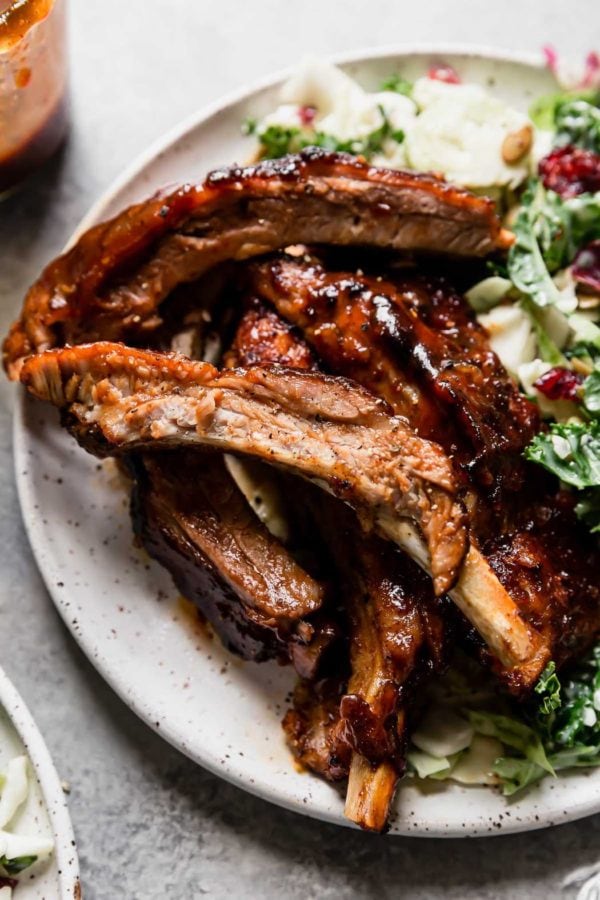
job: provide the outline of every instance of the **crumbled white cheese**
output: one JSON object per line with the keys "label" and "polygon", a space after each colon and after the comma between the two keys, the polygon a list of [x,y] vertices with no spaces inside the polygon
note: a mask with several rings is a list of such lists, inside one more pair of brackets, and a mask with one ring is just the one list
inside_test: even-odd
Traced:
{"label": "crumbled white cheese", "polygon": [[469,84],[449,84],[429,78],[420,78],[415,82],[413,97],[421,111],[405,139],[407,158],[411,167],[419,170],[443,173],[449,181],[473,188],[484,188],[494,185],[515,187],[522,183],[530,173],[530,157],[527,153],[517,163],[509,164],[503,161],[502,146],[506,136],[532,124],[526,115],[512,108],[477,85]]}
{"label": "crumbled white cheese", "polygon": [[557,456],[561,459],[566,460],[571,454],[571,447],[569,441],[559,434],[553,434],[551,437],[553,448]]}
{"label": "crumbled white cheese", "polygon": [[284,105],[268,119],[275,122],[274,115],[290,118],[290,107],[295,107],[297,116],[300,107],[310,106],[315,108],[314,126],[318,130],[342,140],[364,137],[382,125],[381,107],[394,130],[406,130],[411,126],[416,114],[416,106],[410,98],[390,91],[378,92],[367,92],[357,82],[331,63],[316,59],[306,59],[299,67],[297,71],[282,87],[280,97]]}

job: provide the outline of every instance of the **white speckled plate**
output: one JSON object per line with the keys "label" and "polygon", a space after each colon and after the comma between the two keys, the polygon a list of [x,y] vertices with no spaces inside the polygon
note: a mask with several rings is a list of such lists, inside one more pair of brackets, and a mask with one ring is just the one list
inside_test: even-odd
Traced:
{"label": "white speckled plate", "polygon": [[[331,822],[347,824],[339,791],[314,777],[296,772],[283,740],[280,721],[294,676],[275,664],[247,665],[225,653],[217,643],[194,629],[178,604],[170,577],[133,548],[126,496],[113,470],[85,454],[58,425],[55,412],[23,398],[16,412],[15,433],[16,474],[24,518],[38,564],[61,615],[88,657],[130,707],[165,738],[203,766],[251,792],[290,809]],[[521,800],[510,803],[489,789],[436,786],[425,793],[407,782],[399,789],[391,833],[427,836],[465,836],[533,829],[600,811],[600,775],[599,771],[546,780]],[[214,166],[248,159],[252,144],[240,134],[240,123],[249,114],[260,116],[274,106],[281,75],[230,97],[193,117],[156,144],[122,176],[85,218],[78,232],[167,183],[201,179]],[[435,58],[452,64],[465,79],[487,84],[515,105],[526,110],[532,98],[553,89],[553,81],[539,60],[491,51],[442,47],[412,47],[364,54],[339,61],[366,86],[375,87],[384,75],[399,70],[409,78],[421,75]]]}
{"label": "white speckled plate", "polygon": [[10,826],[20,833],[53,838],[55,847],[52,857],[42,863],[36,864],[22,874],[14,896],[20,900],[79,900],[80,893],[78,861],[72,827],[62,787],[45,743],[22,699],[0,667],[0,771],[4,769],[9,760],[20,755],[27,755],[31,763],[32,773],[28,798]]}

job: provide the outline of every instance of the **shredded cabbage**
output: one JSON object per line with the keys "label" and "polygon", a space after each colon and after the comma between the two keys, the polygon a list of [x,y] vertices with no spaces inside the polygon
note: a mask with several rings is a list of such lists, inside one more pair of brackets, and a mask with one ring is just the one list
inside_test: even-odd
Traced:
{"label": "shredded cabbage", "polygon": [[4,874],[9,877],[16,876],[40,859],[44,859],[52,853],[54,843],[48,838],[18,833],[8,828],[18,811],[26,801],[29,789],[28,770],[28,761],[24,755],[11,759],[1,779],[0,810],[0,875]]}
{"label": "shredded cabbage", "polygon": [[[280,156],[312,144],[364,155],[376,165],[439,172],[451,181],[503,199],[504,192],[523,183],[532,170],[532,154],[538,142],[535,128],[526,115],[514,109],[478,85],[470,84],[449,85],[430,78],[420,78],[412,85],[400,76],[390,76],[376,91],[367,91],[342,70],[325,61],[307,57],[281,89],[279,106],[245,129],[257,136],[264,156]],[[507,163],[503,157],[504,139],[524,128],[531,130],[531,145],[517,161]]]}

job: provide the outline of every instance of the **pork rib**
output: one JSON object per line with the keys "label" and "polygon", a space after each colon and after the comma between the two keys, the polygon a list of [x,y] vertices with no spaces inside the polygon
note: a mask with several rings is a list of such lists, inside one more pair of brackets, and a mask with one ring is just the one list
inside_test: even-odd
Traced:
{"label": "pork rib", "polygon": [[431,582],[405,554],[375,536],[364,539],[350,515],[338,509],[338,504],[328,498],[328,502],[319,506],[319,522],[324,539],[335,560],[337,578],[343,595],[349,623],[351,672],[345,693],[340,702],[340,732],[352,749],[345,813],[347,817],[368,829],[382,831],[386,825],[396,784],[405,767],[407,703],[415,686],[428,671],[441,671],[445,660],[445,625],[431,589]]}
{"label": "pork rib", "polygon": [[389,402],[396,414],[404,415],[421,436],[438,441],[463,464],[469,476],[484,485],[488,499],[493,499],[495,485],[515,491],[522,487],[524,476],[522,453],[540,427],[536,407],[522,395],[490,347],[487,336],[465,304],[446,282],[410,273],[396,276],[396,282],[355,272],[326,270],[316,258],[305,260],[283,254],[248,266],[244,272],[251,294],[270,302],[287,321],[298,327],[329,370],[353,379]]}
{"label": "pork rib", "polygon": [[222,261],[245,259],[296,243],[376,246],[395,250],[428,251],[478,257],[509,246],[512,237],[501,228],[492,202],[429,176],[374,168],[355,158],[312,148],[297,155],[244,168],[235,167],[213,171],[200,186],[187,185],[129,208],[111,220],[89,229],[69,251],[49,265],[27,295],[20,319],[14,325],[4,344],[5,365],[11,377],[16,379],[21,362],[28,355],[57,345],[103,339],[148,344],[148,336],[162,324],[158,307],[177,285],[195,280]]}
{"label": "pork rib", "polygon": [[262,458],[323,484],[328,490],[353,505],[363,522],[403,548],[432,575],[437,595],[448,591],[505,666],[519,666],[526,677],[534,678],[549,656],[538,634],[520,618],[519,610],[474,545],[467,550],[465,515],[457,496],[452,466],[440,447],[418,437],[401,419],[389,416],[382,401],[345,380],[292,370],[255,368],[218,373],[214,367],[179,356],[138,351],[111,343],[98,344],[45,352],[29,359],[23,366],[22,381],[34,395],[62,408],[78,441],[100,455],[149,447],[209,446]]}
{"label": "pork rib", "polygon": [[[306,765],[325,777],[336,778],[340,775],[340,760],[347,760],[347,747],[353,751],[349,762],[344,764],[349,778],[345,815],[365,829],[381,831],[386,827],[396,784],[404,768],[405,713],[400,703],[401,693],[404,700],[407,682],[414,681],[428,668],[440,670],[443,662],[446,630],[432,593],[431,582],[407,556],[374,535],[364,535],[351,511],[334,498],[324,498],[318,490],[304,487],[297,503],[293,482],[287,495],[294,507],[300,506],[311,519],[311,532],[326,549],[329,563],[334,565],[333,580],[342,603],[349,636],[350,675],[343,696],[330,695],[328,704],[311,684],[296,692],[294,707],[283,724],[295,754]],[[285,320],[259,302],[251,300],[239,324],[227,359],[235,366],[285,364],[306,370],[317,370],[317,364],[306,342]]]}
{"label": "pork rib", "polygon": [[[247,266],[244,275],[255,302],[270,301],[291,324],[298,326],[332,373],[349,376],[388,401],[394,411],[405,415],[418,434],[438,440],[452,454],[472,487],[469,505],[471,531],[499,580],[519,607],[520,615],[536,629],[558,665],[586,650],[599,628],[598,546],[577,520],[567,496],[536,467],[525,462],[521,453],[539,428],[539,411],[523,396],[491,350],[486,332],[477,324],[465,301],[446,282],[402,269],[383,278],[324,267],[314,255],[301,258],[281,255]],[[531,686],[531,673],[501,668],[484,654],[504,683],[517,694]]]}
{"label": "pork rib", "polygon": [[[152,557],[156,558],[170,571],[183,595],[198,605],[228,648],[257,661],[274,655],[287,658],[289,641],[297,636],[297,624],[320,608],[323,598],[323,587],[307,574],[260,522],[231,478],[220,454],[185,451],[146,454],[133,464],[135,475],[132,511],[135,532]],[[308,625],[302,632],[313,631]]]}

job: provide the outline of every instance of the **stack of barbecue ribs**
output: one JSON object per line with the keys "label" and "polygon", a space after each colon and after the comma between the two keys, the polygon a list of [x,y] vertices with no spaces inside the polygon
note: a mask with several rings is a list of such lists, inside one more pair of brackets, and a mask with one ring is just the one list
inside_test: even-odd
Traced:
{"label": "stack of barbecue ribs", "polygon": [[[375,169],[352,157],[313,150],[277,161],[213,172],[204,183],[153,198],[86,232],[71,250],[48,266],[26,297],[22,314],[5,341],[5,365],[34,395],[60,407],[63,423],[91,453],[124,457],[133,479],[132,516],[136,533],[149,553],[169,570],[179,590],[198,606],[228,647],[248,659],[289,661],[300,675],[293,704],[283,723],[291,748],[304,765],[330,781],[347,781],[346,815],[367,829],[384,830],[404,759],[414,706],[425,679],[443,669],[456,645],[477,656],[513,695],[526,696],[551,657],[561,666],[596,638],[600,621],[597,547],[576,523],[571,498],[551,477],[524,461],[523,450],[541,427],[536,408],[517,390],[459,292],[453,287],[486,256],[505,253],[512,237],[501,229],[492,202],[427,176]],[[285,499],[287,541],[273,536],[235,482],[226,454],[241,457]]]}

